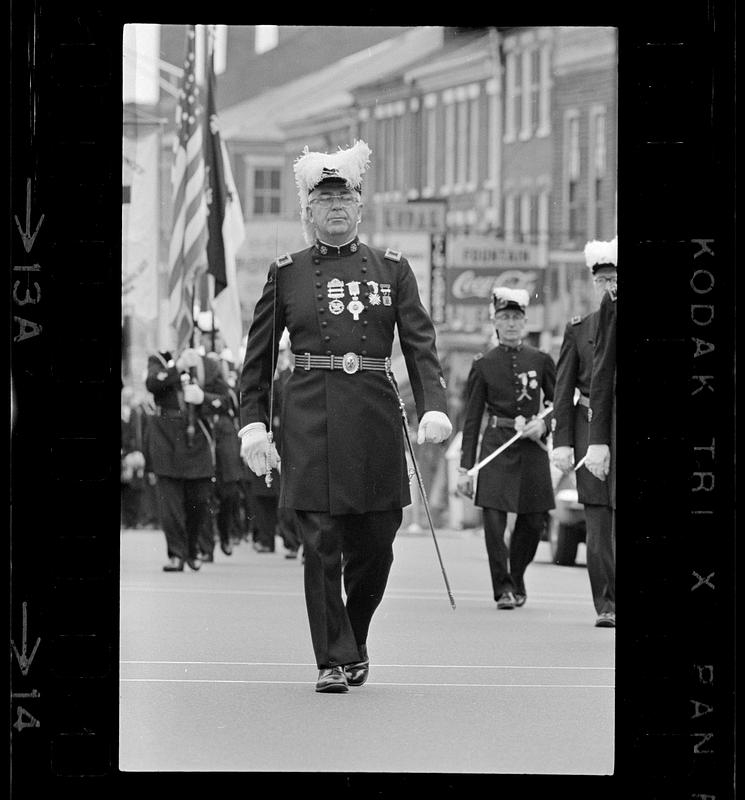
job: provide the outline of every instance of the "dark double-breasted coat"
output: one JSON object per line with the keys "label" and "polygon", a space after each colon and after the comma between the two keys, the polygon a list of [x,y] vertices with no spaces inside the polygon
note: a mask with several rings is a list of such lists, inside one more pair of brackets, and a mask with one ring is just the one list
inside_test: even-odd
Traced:
{"label": "dark double-breasted coat", "polygon": [[[467,384],[467,398],[464,418],[460,466],[469,470],[475,464],[480,428],[484,413],[506,419],[522,416],[527,421],[544,409],[544,402],[551,402],[554,396],[555,364],[549,355],[527,344],[522,344],[515,348],[499,345],[473,361]],[[549,464],[545,441],[540,443],[524,438],[516,441],[479,471],[474,502],[481,507],[519,513],[541,512],[554,508],[554,498]],[[478,461],[482,460],[515,435],[514,428],[491,425],[487,422],[483,435]],[[549,431],[551,423],[550,413],[543,418]]]}
{"label": "dark double-breasted coat", "polygon": [[400,253],[369,247],[356,239],[339,248],[317,242],[313,247],[282,257],[272,265],[250,328],[240,384],[241,424],[268,422],[271,379],[282,329],[287,328],[297,365],[284,387],[280,428],[282,465],[280,506],[300,510],[327,512],[334,515],[397,509],[411,503],[401,414],[395,391],[384,371],[303,370],[297,363],[302,354],[342,356],[349,352],[369,358],[390,358],[396,330],[405,359],[419,418],[428,410],[446,411],[445,383],[436,352],[436,331],[419,297],[416,279],[407,260]]}
{"label": "dark double-breasted coat", "polygon": [[607,478],[611,504],[615,509],[616,481],[616,339],[617,291],[615,287],[605,293],[598,312],[597,330],[595,339],[593,363],[590,392],[590,419],[589,444],[609,444],[610,452],[610,471]]}
{"label": "dark double-breasted coat", "polygon": [[[587,451],[589,431],[589,407],[579,402],[575,403],[575,389],[588,400],[590,395],[595,335],[599,313],[595,311],[584,317],[576,317],[567,325],[558,358],[553,417],[553,447],[565,446],[573,448],[575,464],[581,459]],[[584,504],[602,505],[607,506],[609,502],[608,483],[598,479],[583,467],[576,471],[576,481],[579,501]]]}
{"label": "dark double-breasted coat", "polygon": [[199,383],[204,392],[204,400],[199,406],[195,406],[195,430],[191,447],[187,442],[188,408],[184,400],[181,375],[169,353],[157,353],[149,357],[146,389],[152,393],[156,407],[156,412],[151,419],[147,429],[146,461],[148,470],[160,476],[182,479],[212,478],[215,474],[213,415],[230,404],[228,386],[221,373],[219,366],[214,359],[202,358],[201,368],[197,370]]}

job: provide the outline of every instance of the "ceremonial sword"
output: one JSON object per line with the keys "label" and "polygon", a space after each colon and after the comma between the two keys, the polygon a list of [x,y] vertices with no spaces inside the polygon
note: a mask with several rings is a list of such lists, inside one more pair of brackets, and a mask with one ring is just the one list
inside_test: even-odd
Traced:
{"label": "ceremonial sword", "polygon": [[[468,470],[466,474],[469,476],[474,476],[488,463],[500,454],[516,441],[522,437],[522,432],[520,431],[480,462]],[[539,413],[534,419],[541,419],[553,410],[553,406],[551,403]]]}
{"label": "ceremonial sword", "polygon": [[401,397],[389,366],[387,363],[386,370],[386,375],[393,388],[399,403],[405,437],[427,517],[448,596],[453,611],[456,607],[444,566],[435,533],[434,527],[422,478],[414,453],[409,431],[407,415],[404,402]]}

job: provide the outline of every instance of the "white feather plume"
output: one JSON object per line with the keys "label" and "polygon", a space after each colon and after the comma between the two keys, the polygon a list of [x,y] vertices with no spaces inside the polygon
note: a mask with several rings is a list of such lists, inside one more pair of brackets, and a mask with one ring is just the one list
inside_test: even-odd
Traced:
{"label": "white feather plume", "polygon": [[310,193],[325,177],[337,177],[343,179],[349,189],[360,189],[362,182],[362,177],[370,162],[371,149],[363,140],[355,140],[354,144],[345,150],[339,147],[338,151],[331,154],[309,151],[307,145],[293,165],[300,204],[300,214],[306,242],[311,245],[314,239],[313,229],[307,217]]}
{"label": "white feather plume", "polygon": [[586,243],[584,250],[585,259],[588,269],[598,265],[607,264],[617,266],[617,236],[610,241],[603,241],[593,240]]}
{"label": "white feather plume", "polygon": [[525,309],[529,303],[529,295],[526,289],[512,289],[508,287],[500,286],[495,286],[492,291],[491,315],[494,316],[497,301],[510,302],[515,303]]}

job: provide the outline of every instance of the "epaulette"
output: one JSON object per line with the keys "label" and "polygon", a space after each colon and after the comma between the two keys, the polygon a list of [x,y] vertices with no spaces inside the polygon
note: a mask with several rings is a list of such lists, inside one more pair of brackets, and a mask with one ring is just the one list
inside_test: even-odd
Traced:
{"label": "epaulette", "polygon": [[385,258],[396,262],[400,262],[402,257],[401,251],[397,251],[390,248],[388,248],[384,255]]}
{"label": "epaulette", "polygon": [[283,267],[293,263],[293,259],[289,253],[286,253],[278,258],[276,261],[277,267]]}
{"label": "epaulette", "polygon": [[571,318],[570,323],[571,325],[575,325],[579,324],[582,320],[582,318],[580,315],[576,315]]}
{"label": "epaulette", "polygon": [[616,302],[617,298],[617,286],[610,286],[607,290],[610,296],[612,302]]}

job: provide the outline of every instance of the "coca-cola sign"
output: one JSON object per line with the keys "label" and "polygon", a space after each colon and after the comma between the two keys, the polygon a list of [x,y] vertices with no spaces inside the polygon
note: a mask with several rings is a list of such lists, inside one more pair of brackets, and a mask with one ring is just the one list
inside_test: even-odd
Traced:
{"label": "coca-cola sign", "polygon": [[502,286],[525,289],[529,295],[531,304],[542,302],[543,286],[543,271],[535,268],[531,269],[463,269],[451,268],[447,270],[448,284],[448,302],[455,304],[488,304],[494,286]]}

